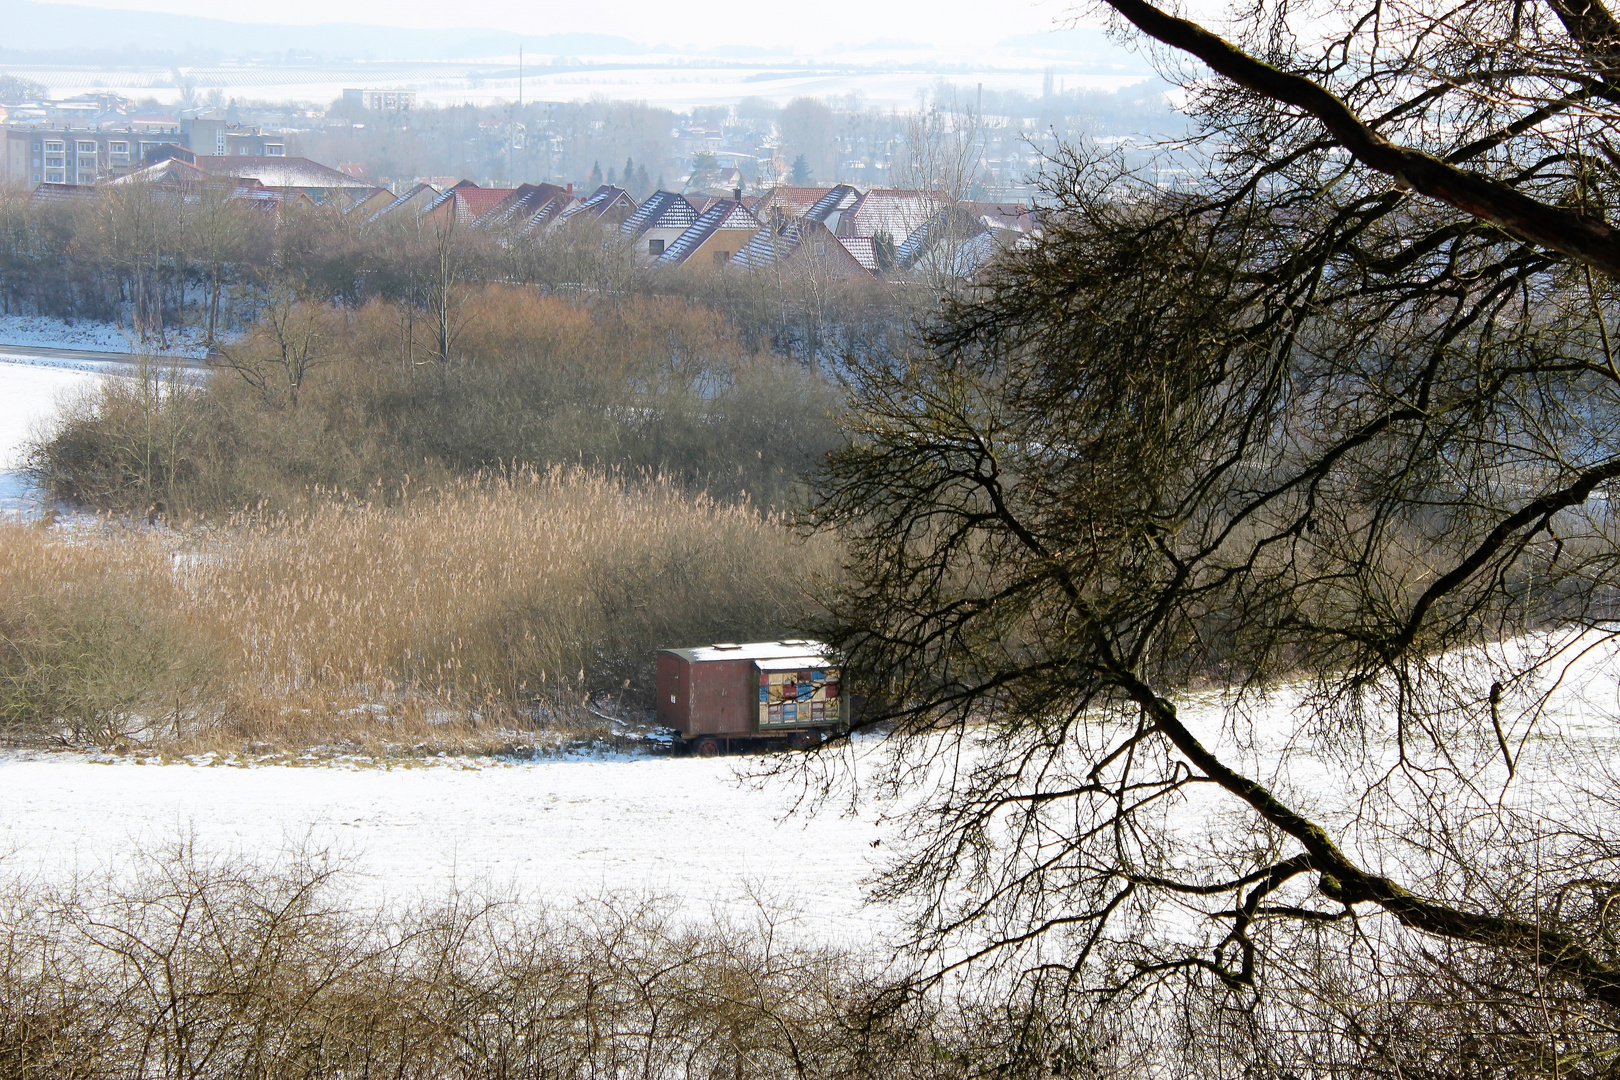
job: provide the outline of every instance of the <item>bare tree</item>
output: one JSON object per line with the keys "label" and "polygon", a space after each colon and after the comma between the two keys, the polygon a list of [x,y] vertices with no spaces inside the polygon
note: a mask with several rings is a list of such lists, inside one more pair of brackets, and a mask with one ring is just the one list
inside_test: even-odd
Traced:
{"label": "bare tree", "polygon": [[341,333],[342,313],[330,306],[301,301],[289,288],[281,287],[273,289],[260,307],[259,317],[250,334],[242,342],[218,345],[218,362],[236,373],[250,385],[264,392],[285,393],[289,408],[298,409],[301,390],[312,372],[334,361]]}
{"label": "bare tree", "polygon": [[1134,0],[1108,0],[1125,17],[1237,82],[1187,80],[1204,138],[1193,180],[1168,190],[1076,150],[1051,166],[1046,240],[1008,258],[981,294],[954,302],[909,363],[864,366],[852,443],[828,465],[818,519],[851,543],[850,577],[827,631],[874,699],[864,725],[892,727],[890,784],[927,784],[910,846],[882,892],[911,901],[937,974],[968,956],[1031,989],[1032,1010],[1146,1008],[1168,1048],[1212,1054],[1185,1068],[1257,1075],[1607,1075],[1617,1055],[1620,959],[1609,922],[1620,883],[1609,766],[1547,703],[1559,682],[1614,656],[1620,567],[1609,494],[1620,475],[1620,370],[1613,361],[1614,96],[1605,9],[1492,3],[1371,3],[1350,9],[1257,6],[1236,13],[1248,50]]}
{"label": "bare tree", "polygon": [[913,274],[939,293],[954,290],[964,275],[964,248],[983,228],[965,206],[979,177],[984,151],[984,123],[978,111],[952,102],[935,102],[930,108],[908,115],[903,122],[902,153],[897,156],[892,175],[897,186],[916,192],[923,212],[920,230],[912,238],[917,250],[910,254]]}
{"label": "bare tree", "polygon": [[451,364],[455,344],[466,325],[461,309],[461,295],[473,269],[473,244],[453,205],[418,218],[418,235],[424,264],[423,287],[425,306],[433,337],[431,347],[434,361],[442,372]]}
{"label": "bare tree", "polygon": [[183,231],[180,227],[182,200],[177,194],[147,180],[110,186],[93,208],[93,241],[106,264],[115,268],[120,275],[135,331],[141,339],[165,343],[166,317],[166,285],[172,285],[178,257],[183,253]]}
{"label": "bare tree", "polygon": [[234,180],[211,178],[187,193],[184,208],[184,224],[189,235],[192,258],[199,264],[207,278],[206,343],[211,349],[217,342],[222,292],[230,274],[244,263],[252,245],[255,229],[254,206],[234,197],[236,190]]}

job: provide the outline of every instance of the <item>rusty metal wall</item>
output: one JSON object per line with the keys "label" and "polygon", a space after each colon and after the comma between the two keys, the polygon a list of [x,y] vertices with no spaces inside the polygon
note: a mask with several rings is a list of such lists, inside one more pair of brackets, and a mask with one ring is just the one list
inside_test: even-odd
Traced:
{"label": "rusty metal wall", "polygon": [[658,657],[657,684],[659,722],[674,728],[686,737],[709,734],[743,738],[756,734],[758,691],[758,677],[752,659],[720,660],[691,663],[670,653],[660,653]]}
{"label": "rusty metal wall", "polygon": [[678,657],[661,651],[656,658],[656,712],[658,724],[685,732],[690,711],[690,702],[686,690],[689,681],[685,676],[685,670],[691,666]]}

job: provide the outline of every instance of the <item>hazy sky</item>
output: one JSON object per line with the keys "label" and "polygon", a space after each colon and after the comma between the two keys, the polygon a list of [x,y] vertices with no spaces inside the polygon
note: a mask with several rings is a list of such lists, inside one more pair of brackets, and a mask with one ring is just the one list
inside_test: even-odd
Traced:
{"label": "hazy sky", "polygon": [[801,41],[807,49],[824,49],[834,44],[899,39],[956,51],[992,44],[1014,35],[1037,33],[1063,25],[1075,8],[1074,0],[1000,0],[988,6],[980,0],[875,0],[855,6],[755,3],[737,5],[734,19],[723,18],[727,5],[670,4],[665,0],[620,0],[599,4],[494,0],[464,7],[437,0],[349,0],[338,6],[327,0],[280,0],[271,8],[220,3],[216,0],[77,0],[89,6],[163,12],[247,21],[304,24],[343,22],[430,28],[444,26],[448,15],[461,27],[507,28],[532,33],[579,31],[621,35],[647,44],[696,45],[707,43],[776,45]]}

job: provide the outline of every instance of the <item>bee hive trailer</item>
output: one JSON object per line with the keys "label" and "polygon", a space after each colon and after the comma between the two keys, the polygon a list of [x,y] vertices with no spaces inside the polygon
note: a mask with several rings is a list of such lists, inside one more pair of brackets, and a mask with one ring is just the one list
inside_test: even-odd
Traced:
{"label": "bee hive trailer", "polygon": [[829,664],[820,643],[794,640],[743,644],[724,643],[698,647],[660,650],[657,659],[657,712],[659,723],[675,729],[684,745],[700,756],[710,756],[760,740],[782,740],[800,748],[819,742],[827,729],[844,722],[840,672]]}

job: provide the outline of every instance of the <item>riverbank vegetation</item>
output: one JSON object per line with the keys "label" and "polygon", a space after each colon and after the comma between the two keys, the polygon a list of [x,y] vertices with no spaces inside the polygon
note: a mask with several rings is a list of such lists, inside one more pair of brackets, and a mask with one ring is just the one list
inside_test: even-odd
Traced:
{"label": "riverbank vegetation", "polygon": [[155,529],[82,522],[67,530],[16,524],[0,526],[0,724],[13,740],[180,751],[300,748],[336,744],[373,753],[404,745],[496,751],[511,743],[610,736],[616,721],[636,723],[651,696],[655,650],[675,642],[783,638],[814,610],[818,585],[836,574],[837,548],[827,537],[801,539],[777,516],[742,502],[717,502],[666,478],[633,479],[600,471],[560,468],[479,474],[418,491],[411,482],[372,500],[326,493],[295,512],[249,511],[206,526]]}

